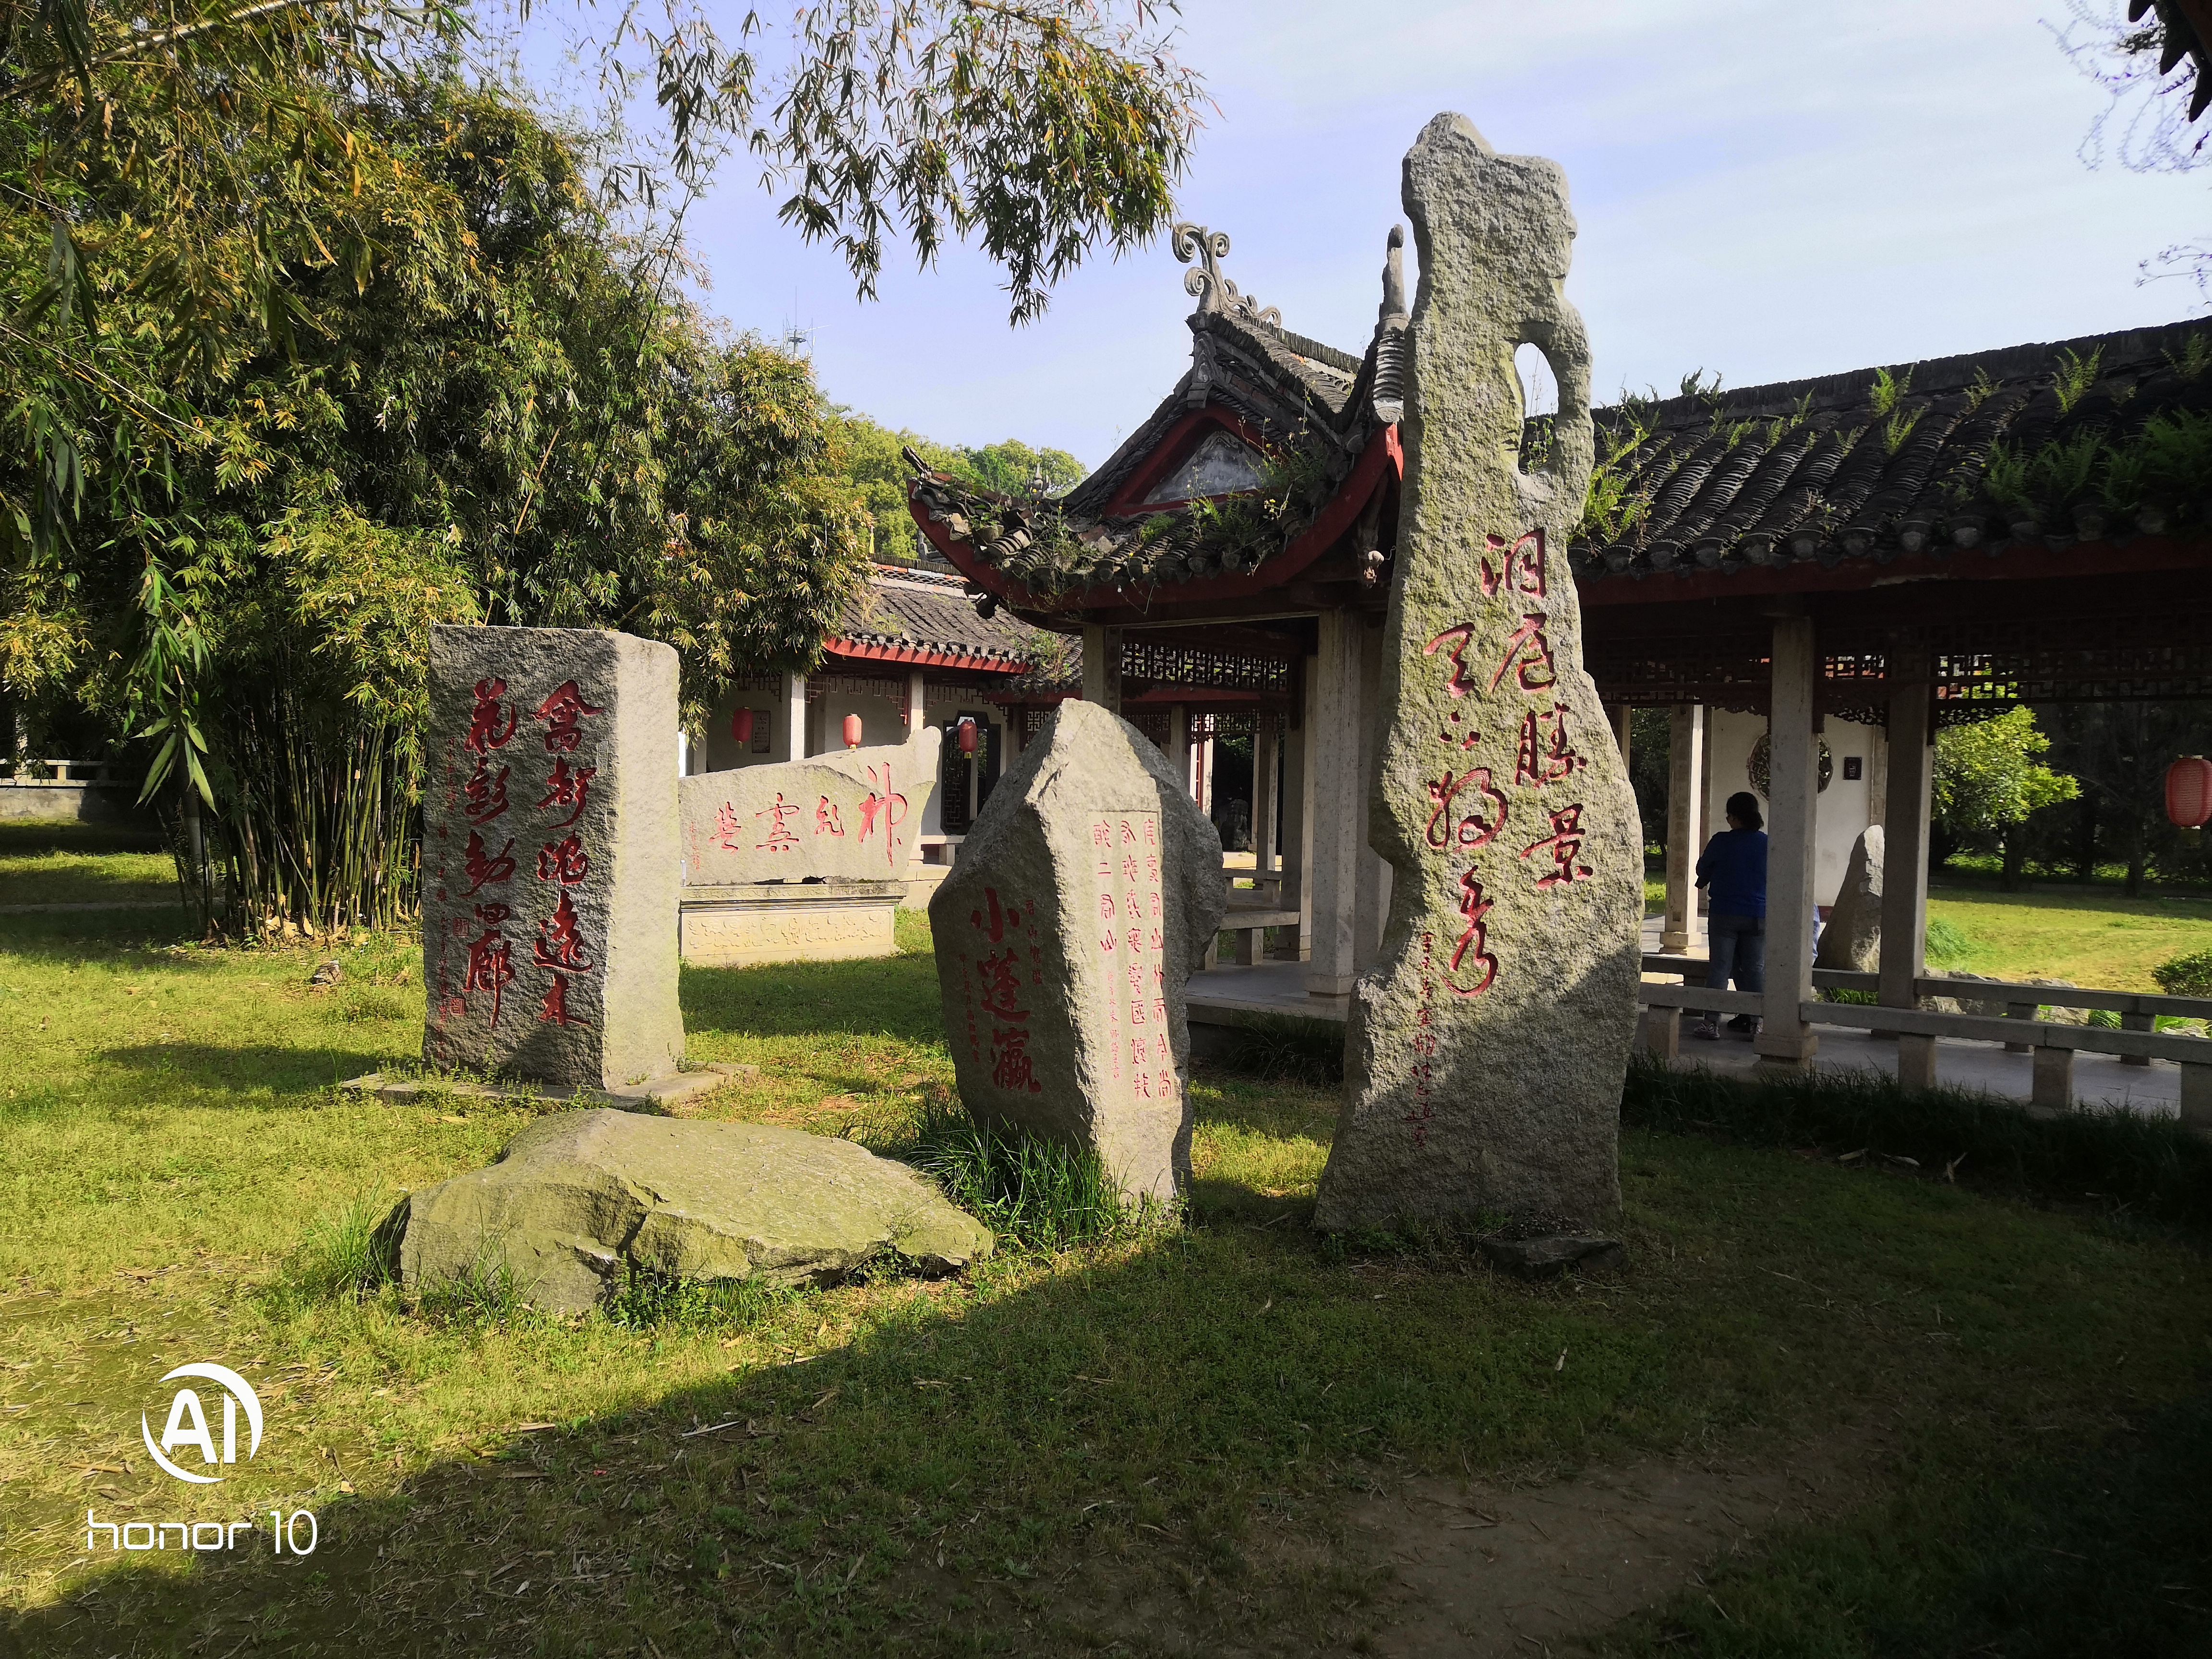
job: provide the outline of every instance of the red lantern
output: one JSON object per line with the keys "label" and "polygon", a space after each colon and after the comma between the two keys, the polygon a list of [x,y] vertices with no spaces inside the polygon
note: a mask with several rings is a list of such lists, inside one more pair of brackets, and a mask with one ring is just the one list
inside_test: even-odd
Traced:
{"label": "red lantern", "polygon": [[973,757],[977,745],[977,730],[975,721],[971,718],[962,718],[958,723],[957,732],[958,747],[963,757]]}
{"label": "red lantern", "polygon": [[752,738],[755,719],[755,711],[749,708],[740,708],[732,714],[730,728],[732,738],[739,744],[749,744]]}
{"label": "red lantern", "polygon": [[842,728],[844,742],[848,748],[857,748],[862,743],[863,726],[861,717],[856,714],[848,714],[843,719]]}
{"label": "red lantern", "polygon": [[2179,827],[2196,830],[2212,819],[2212,762],[2201,756],[2185,756],[2175,761],[2168,769],[2165,782],[2166,811],[2171,821]]}

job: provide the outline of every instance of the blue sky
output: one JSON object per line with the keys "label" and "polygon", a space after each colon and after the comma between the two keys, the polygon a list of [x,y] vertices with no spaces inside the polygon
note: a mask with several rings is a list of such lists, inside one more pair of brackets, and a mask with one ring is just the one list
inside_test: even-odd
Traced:
{"label": "blue sky", "polygon": [[[1232,237],[1227,273],[1298,331],[1358,350],[1372,328],[1385,234],[1400,218],[1400,159],[1425,120],[1443,109],[1466,112],[1499,150],[1554,156],[1566,167],[1580,229],[1568,290],[1589,324],[1599,389],[1674,385],[1699,366],[1741,385],[2174,320],[2188,313],[2194,291],[2178,280],[2136,284],[2142,258],[2212,228],[2204,176],[2142,175],[2085,167],[2077,149],[2106,97],[2061,55],[2042,21],[2064,21],[2066,0],[1395,0],[1391,4],[1188,0],[1182,49],[1217,100],[1182,193],[1183,216]],[[775,336],[793,324],[807,331],[818,376],[830,395],[884,422],[960,444],[1018,437],[1100,462],[1170,387],[1188,357],[1188,297],[1164,240],[1066,281],[1043,322],[1011,330],[994,267],[963,249],[925,273],[895,260],[875,304],[860,305],[835,254],[799,242],[740,161],[691,220],[695,248],[711,276],[705,303],[738,326]]]}

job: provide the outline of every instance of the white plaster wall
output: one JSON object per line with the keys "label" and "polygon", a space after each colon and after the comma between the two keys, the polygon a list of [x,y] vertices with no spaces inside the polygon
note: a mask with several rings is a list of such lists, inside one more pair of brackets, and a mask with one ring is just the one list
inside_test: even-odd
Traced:
{"label": "white plaster wall", "polygon": [[[757,690],[741,692],[730,689],[717,700],[708,720],[703,745],[693,745],[691,768],[694,772],[730,769],[744,766],[785,762],[790,759],[784,737],[780,692]],[[764,725],[772,736],[769,753],[754,755],[750,742],[741,744],[731,736],[730,723],[735,710],[744,705],[756,710],[756,732]]]}
{"label": "white plaster wall", "polygon": [[[1869,787],[1874,752],[1881,741],[1881,729],[1831,718],[1821,734],[1834,763],[1830,786],[1818,795],[1815,823],[1814,902],[1822,906],[1832,904],[1842,885],[1853,844],[1869,823]],[[1709,715],[1710,788],[1706,805],[1709,835],[1725,829],[1724,805],[1729,795],[1745,789],[1758,793],[1749,779],[1748,763],[1753,749],[1767,727],[1764,715],[1714,709]],[[1855,781],[1844,778],[1845,759],[1859,758],[1861,776]],[[1761,795],[1761,810],[1771,818],[1771,804]]]}

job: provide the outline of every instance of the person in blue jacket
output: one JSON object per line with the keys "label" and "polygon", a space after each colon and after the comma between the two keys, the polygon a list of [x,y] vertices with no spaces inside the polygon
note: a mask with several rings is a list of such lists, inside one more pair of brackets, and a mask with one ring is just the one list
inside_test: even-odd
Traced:
{"label": "person in blue jacket", "polygon": [[[1768,840],[1756,796],[1746,791],[1730,795],[1724,808],[1729,830],[1712,837],[1696,865],[1697,886],[1710,890],[1707,988],[1727,988],[1732,977],[1738,990],[1763,992]],[[1691,1032],[1692,1036],[1711,1040],[1719,1036],[1718,1014],[1713,1012]],[[1758,1033],[1758,1020],[1743,1014],[1729,1023],[1729,1030],[1749,1036]]]}

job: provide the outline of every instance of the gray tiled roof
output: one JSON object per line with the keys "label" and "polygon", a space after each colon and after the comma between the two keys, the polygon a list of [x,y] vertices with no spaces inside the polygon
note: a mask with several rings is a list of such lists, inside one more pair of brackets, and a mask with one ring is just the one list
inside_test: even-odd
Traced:
{"label": "gray tiled roof", "polygon": [[[1863,560],[1885,563],[1902,555],[2118,540],[2137,533],[2212,534],[2212,320],[2002,349],[1780,384],[1623,404],[1596,411],[1601,463],[1625,489],[1633,520],[1598,534],[1589,520],[1570,550],[1583,579]],[[1528,443],[1541,446],[1542,422],[1532,422]]]}
{"label": "gray tiled roof", "polygon": [[985,621],[966,598],[963,579],[922,570],[878,566],[848,605],[840,624],[840,635],[860,643],[914,647],[1001,659],[1009,673],[1025,672],[1042,662],[1055,660],[1061,644],[1059,636],[1034,629],[1003,610]]}

